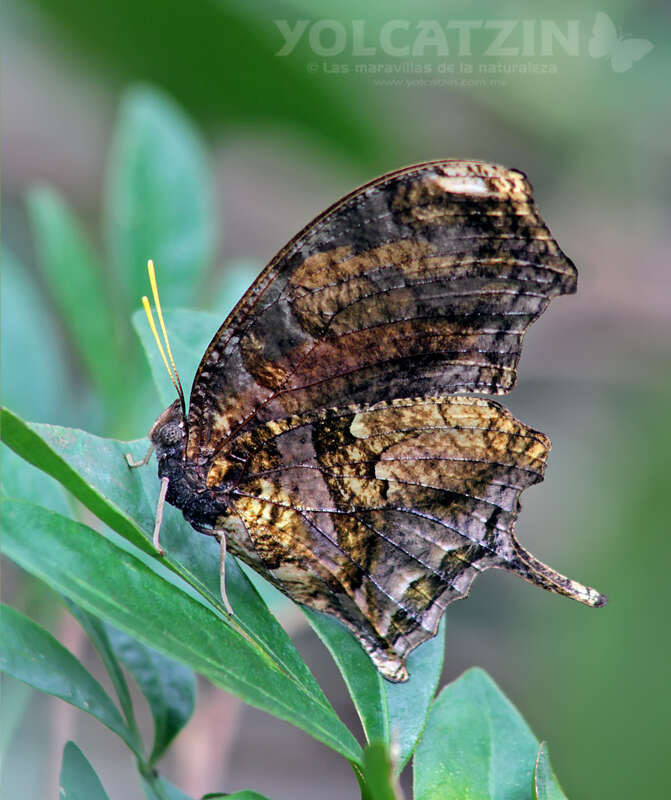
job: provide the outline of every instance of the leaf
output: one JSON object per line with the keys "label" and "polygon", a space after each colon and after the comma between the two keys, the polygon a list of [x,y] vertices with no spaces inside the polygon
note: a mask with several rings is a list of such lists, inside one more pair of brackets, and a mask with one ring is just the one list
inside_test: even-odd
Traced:
{"label": "leaf", "polygon": [[77,620],[89,637],[100,656],[106,668],[116,692],[127,723],[140,742],[140,735],[137,726],[133,709],[131,696],[120,664],[110,642],[104,623],[99,619],[65,598],[65,601],[70,612]]}
{"label": "leaf", "polygon": [[307,609],[303,609],[311,624],[330,652],[339,668],[358,713],[368,742],[379,740],[398,749],[397,769],[399,773],[410,758],[423,729],[428,711],[440,678],[444,654],[446,622],[442,620],[437,635],[411,653],[407,662],[410,678],[406,683],[393,684],[383,678],[352,633],[335,618]]}
{"label": "leaf", "polygon": [[[185,387],[190,386],[198,365],[207,346],[223,321],[219,316],[202,312],[177,310],[165,312],[164,316],[176,364]],[[167,407],[175,398],[176,394],[160,355],[143,310],[133,313],[133,324],[143,346],[150,366],[151,372],[163,406]]]}
{"label": "leaf", "polygon": [[[2,284],[0,321],[2,342],[1,379],[3,402],[34,419],[53,419],[66,424],[74,419],[79,405],[72,389],[67,380],[67,358],[52,314],[27,269],[4,247],[2,253]],[[26,352],[31,354],[30,360],[26,358]]]}
{"label": "leaf", "polygon": [[523,718],[486,673],[479,669],[471,669],[445,688],[433,703],[422,738],[415,753],[414,768],[415,800],[442,800],[446,798],[473,798],[479,800],[520,800],[531,797],[530,790],[538,743]]}
{"label": "leaf", "polygon": [[[254,642],[240,635],[236,629],[223,623],[223,615],[202,601],[186,584],[177,581],[170,572],[136,550],[131,553],[114,544],[115,534],[101,535],[84,525],[25,502],[6,500],[1,504],[4,527],[4,552],[27,571],[35,575],[91,613],[108,620],[117,627],[157,650],[180,661],[247,702],[296,725],[356,763],[360,757],[360,750],[355,740],[325,700],[308,692],[294,676],[267,658]],[[25,537],[25,529],[39,538],[39,548]]]}
{"label": "leaf", "polygon": [[[28,424],[8,411],[3,409],[0,429],[3,440],[23,457],[57,479],[94,514],[130,542],[155,558],[156,553],[151,542],[159,484],[151,468],[130,470],[124,456],[129,450],[136,459],[146,452],[148,442],[126,443],[102,438],[76,430],[53,426]],[[227,558],[226,590],[236,612],[235,623],[231,623],[222,603],[219,590],[218,547],[214,541],[194,532],[176,509],[166,505],[160,537],[168,552],[160,563],[177,574],[221,612],[223,625],[239,625],[268,655],[276,665],[295,680],[315,702],[326,703],[323,693],[288,637],[271,614],[233,558]]]}
{"label": "leaf", "polygon": [[364,751],[363,765],[360,778],[362,782],[362,800],[403,800],[396,776],[397,768],[392,762],[387,745],[383,742],[377,741],[371,743]]}
{"label": "leaf", "polygon": [[42,271],[75,348],[78,352],[95,384],[109,398],[114,398],[118,392],[119,370],[124,362],[116,345],[118,340],[110,311],[109,289],[104,286],[102,267],[78,220],[58,193],[48,186],[36,186],[27,195],[28,210]]}
{"label": "leaf", "polygon": [[567,800],[566,796],[562,790],[550,763],[548,750],[546,742],[542,742],[538,751],[534,773],[532,792],[532,796],[533,800]]}
{"label": "leaf", "polygon": [[216,245],[214,205],[207,156],[199,134],[191,122],[170,98],[150,87],[138,86],[128,91],[123,97],[108,168],[105,196],[105,225],[111,261],[121,276],[128,309],[137,307],[140,297],[147,293],[146,261],[150,258],[156,262],[163,304],[167,306],[187,304],[196,296],[200,282],[212,264]]}
{"label": "leaf", "polygon": [[195,678],[192,671],[183,665],[142,644],[122,631],[107,625],[107,632],[115,653],[133,675],[149,704],[154,721],[154,742],[149,761],[150,765],[156,762],[163,754],[174,738],[189,720],[194,710],[196,690]]}
{"label": "leaf", "polygon": [[62,486],[55,480],[20,457],[7,447],[1,447],[0,452],[0,493],[5,496],[37,502],[41,505],[64,515],[70,515],[71,510],[65,493]]}
{"label": "leaf", "polygon": [[150,779],[146,776],[143,776],[143,787],[148,800],[191,800],[191,798],[185,794],[168,780],[159,776]]}
{"label": "leaf", "polygon": [[[139,745],[124,722],[118,710],[103,688],[73,655],[45,630],[11,607],[3,606],[0,618],[0,639],[2,646],[0,653],[0,670],[39,690],[60,698],[95,717],[124,740],[134,753],[140,756]],[[5,553],[11,557],[13,520],[3,516],[3,548]],[[3,512],[8,504],[28,505],[17,501],[3,501]],[[74,526],[72,521],[59,517]],[[44,514],[55,515],[41,509]]]}
{"label": "leaf", "polygon": [[0,677],[0,696],[2,700],[2,724],[0,728],[0,776],[2,767],[6,762],[5,757],[10,746],[15,739],[16,732],[22,721],[33,694],[31,687],[24,683],[14,679],[3,673]]}
{"label": "leaf", "polygon": [[60,776],[59,797],[63,800],[109,800],[100,780],[87,759],[79,748],[72,741],[68,741],[65,745]]}
{"label": "leaf", "polygon": [[398,748],[398,771],[403,768],[410,758],[424,729],[426,721],[439,681],[443,666],[447,623],[445,614],[441,620],[437,635],[412,652],[408,658],[407,665],[411,678],[406,684],[394,684],[383,681],[386,694],[389,713],[389,729],[391,737],[391,745]]}

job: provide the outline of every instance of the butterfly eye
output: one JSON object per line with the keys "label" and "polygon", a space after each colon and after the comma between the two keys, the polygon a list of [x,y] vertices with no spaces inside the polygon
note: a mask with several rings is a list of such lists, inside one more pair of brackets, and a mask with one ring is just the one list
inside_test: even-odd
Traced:
{"label": "butterfly eye", "polygon": [[184,438],[184,432],[178,421],[170,420],[157,427],[151,432],[151,441],[160,449],[167,450],[182,442]]}
{"label": "butterfly eye", "polygon": [[178,423],[171,422],[167,424],[160,430],[159,435],[162,444],[169,446],[177,444],[183,437],[183,432]]}

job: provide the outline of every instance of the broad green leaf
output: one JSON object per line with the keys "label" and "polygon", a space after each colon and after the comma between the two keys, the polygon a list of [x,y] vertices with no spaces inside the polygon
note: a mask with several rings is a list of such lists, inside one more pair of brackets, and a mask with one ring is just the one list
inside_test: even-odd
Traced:
{"label": "broad green leaf", "polygon": [[368,745],[364,751],[363,762],[360,778],[362,789],[362,800],[401,800],[401,794],[396,775],[397,767],[393,763],[386,743],[379,741],[374,741]]}
{"label": "broad green leaf", "polygon": [[4,496],[36,502],[49,509],[65,515],[70,515],[70,507],[66,493],[58,482],[20,457],[6,446],[1,446],[0,451],[0,493]]}
{"label": "broad green leaf", "polygon": [[443,690],[432,705],[424,732],[415,753],[414,766],[415,800],[443,800],[447,798],[466,798],[476,800],[530,800],[533,772],[538,743],[525,721],[488,675],[480,669],[471,669]]}
{"label": "broad green leaf", "polygon": [[[138,743],[124,722],[118,710],[101,685],[83,666],[80,662],[49,633],[16,610],[3,605],[0,617],[0,670],[43,692],[56,696],[92,715],[121,737],[136,754],[140,755]],[[3,515],[3,551],[12,558],[12,538],[17,524],[10,512],[8,519]],[[2,502],[3,512],[12,505],[31,507],[23,502],[6,500]],[[28,515],[23,522],[30,528],[31,520]],[[56,517],[54,513],[41,509],[41,513]],[[57,517],[72,525],[76,524],[62,517]],[[28,549],[39,550],[27,544]]]}
{"label": "broad green leaf", "polygon": [[446,622],[442,619],[437,636],[423,644],[410,655],[407,663],[410,679],[404,683],[393,684],[382,677],[353,634],[335,618],[308,609],[304,609],[310,623],[329,650],[340,670],[358,713],[368,742],[379,740],[398,750],[398,762],[395,766],[400,771],[410,758],[423,729],[428,711],[439,681],[444,657]]}
{"label": "broad green leaf", "polygon": [[[223,321],[217,315],[201,312],[183,310],[165,311],[164,317],[174,357],[187,397],[197,368],[208,345]],[[133,313],[133,324],[144,348],[161,401],[161,407],[156,407],[156,417],[166,407],[176,399],[176,393],[166,370],[143,310]]]}
{"label": "broad green leaf", "polygon": [[14,739],[17,730],[21,723],[33,693],[30,686],[4,673],[0,676],[0,695],[2,707],[2,725],[0,725],[0,786],[2,779],[2,767],[6,764],[5,757],[8,749]]}
{"label": "broad green leaf", "polygon": [[158,776],[150,780],[145,776],[143,776],[143,786],[147,800],[190,800],[192,799],[181,791],[181,790],[166,779]]}
{"label": "broad green leaf", "polygon": [[532,796],[533,800],[567,800],[566,796],[562,790],[550,763],[548,749],[546,743],[542,742],[538,751],[533,779]]}
{"label": "broad green leaf", "polygon": [[2,265],[2,291],[0,297],[0,343],[1,347],[0,372],[3,402],[33,419],[51,419],[67,425],[77,418],[77,410],[82,407],[67,378],[68,356],[63,346],[52,314],[30,273],[10,252],[3,248],[1,253]]}
{"label": "broad green leaf", "polygon": [[392,747],[398,748],[398,770],[402,769],[410,758],[424,729],[429,711],[439,682],[444,659],[447,621],[445,614],[440,623],[437,635],[413,651],[408,657],[407,666],[410,678],[406,683],[394,684],[382,679],[386,694]]}
{"label": "broad green leaf", "polygon": [[[303,729],[352,761],[358,761],[361,749],[323,697],[314,697],[287,671],[268,659],[255,643],[240,635],[235,628],[222,623],[224,616],[195,597],[184,584],[179,585],[165,568],[156,569],[152,561],[137,551],[129,552],[86,526],[28,503],[5,500],[2,506],[4,529],[3,547],[7,556],[94,615],[99,616],[163,654],[175,658],[247,702]],[[39,537],[40,547],[34,547],[23,534],[27,528]]]}
{"label": "broad green leaf", "polygon": [[46,281],[73,343],[95,384],[110,400],[117,395],[120,377],[119,370],[124,362],[117,348],[118,337],[112,320],[109,288],[104,286],[102,265],[87,238],[81,225],[60,195],[49,186],[34,187],[28,194],[27,203],[40,264]]}
{"label": "broad green leaf", "polygon": [[216,245],[214,204],[207,155],[199,134],[189,119],[168,96],[149,87],[139,86],[128,91],[123,97],[108,168],[105,202],[105,226],[111,261],[122,279],[128,308],[135,308],[148,288],[146,269],[147,259],[154,259],[157,269],[163,305],[168,306],[188,304],[197,294],[201,280],[212,264]]}
{"label": "broad green leaf", "polygon": [[196,691],[195,677],[190,669],[144,645],[124,632],[117,630],[111,626],[107,626],[107,632],[114,651],[134,677],[143,694],[149,703],[154,722],[154,743],[148,763],[153,764],[161,757],[174,738],[189,720],[194,710]]}
{"label": "broad green leaf", "polygon": [[[148,441],[127,443],[102,438],[72,429],[26,423],[7,410],[3,410],[0,431],[5,442],[23,457],[57,479],[100,519],[146,553],[158,558],[151,542],[159,485],[154,469],[148,465],[144,468],[129,469],[124,456],[129,450],[135,459],[140,458],[147,451]],[[218,566],[218,546],[211,538],[195,533],[176,509],[166,505],[160,538],[168,553],[159,564],[169,568],[192,586],[221,613],[223,624],[243,629],[281,670],[292,677],[315,702],[326,703],[323,693],[288,637],[271,614],[233,558],[228,557],[226,576],[227,593],[236,613],[234,623],[227,615],[220,597]]]}
{"label": "broad green leaf", "polygon": [[81,750],[71,740],[65,745],[60,776],[59,797],[63,800],[109,800],[100,780]]}
{"label": "broad green leaf", "polygon": [[140,736],[135,717],[130,693],[120,664],[109,640],[106,627],[101,620],[85,611],[67,598],[64,599],[71,614],[75,617],[89,637],[92,643],[98,652],[106,668],[114,687],[127,723],[140,742]]}

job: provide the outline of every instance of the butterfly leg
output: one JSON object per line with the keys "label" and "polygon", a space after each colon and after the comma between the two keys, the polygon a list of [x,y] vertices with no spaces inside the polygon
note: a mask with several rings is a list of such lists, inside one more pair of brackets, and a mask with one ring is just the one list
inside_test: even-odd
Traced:
{"label": "butterfly leg", "polygon": [[165,475],[161,480],[161,486],[158,499],[156,513],[154,530],[153,535],[153,544],[159,555],[164,555],[165,551],[160,544],[159,538],[162,521],[164,506],[169,483],[169,478]]}
{"label": "butterfly leg", "polygon": [[149,448],[143,459],[135,461],[129,452],[125,456],[129,468],[135,468],[143,466],[147,464],[154,450],[154,445],[152,444]]}
{"label": "butterfly leg", "polygon": [[223,601],[229,614],[232,616],[234,613],[232,606],[227,596],[225,582],[225,567],[227,546],[226,545],[226,535],[224,531],[216,531],[216,536],[220,544],[220,557],[219,561],[220,581],[220,593]]}
{"label": "butterfly leg", "polygon": [[210,536],[214,536],[220,544],[219,571],[220,573],[220,593],[229,614],[234,616],[234,611],[227,595],[225,583],[225,566],[227,549],[226,530],[218,529],[189,520],[192,527],[200,533]]}

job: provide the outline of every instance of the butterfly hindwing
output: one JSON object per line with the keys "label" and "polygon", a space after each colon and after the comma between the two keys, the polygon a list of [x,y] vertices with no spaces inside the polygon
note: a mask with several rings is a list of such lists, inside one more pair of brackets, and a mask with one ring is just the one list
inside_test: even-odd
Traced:
{"label": "butterfly hindwing", "polygon": [[237,431],[285,416],[348,403],[371,404],[390,398],[469,392],[503,393],[513,387],[524,330],[541,314],[552,296],[575,291],[576,268],[559,248],[536,211],[527,179],[519,172],[479,162],[442,161],[424,164],[389,174],[357,190],[318,217],[278,254],[218,331],[201,362],[190,397],[188,456],[206,461]]}
{"label": "butterfly hindwing", "polygon": [[338,616],[360,639],[383,674],[396,681],[405,677],[404,661],[409,651],[434,634],[445,605],[467,593],[472,579],[482,570],[496,566],[516,571],[534,581],[520,555],[525,553],[513,535],[521,490],[541,480],[550,443],[544,435],[526,427],[496,402],[476,398],[447,397],[400,400],[367,408],[338,408],[270,422],[237,437],[230,453],[213,462],[210,482],[216,485],[229,458],[242,467],[230,496],[231,514],[222,522],[228,531],[229,547],[295,600]]}

